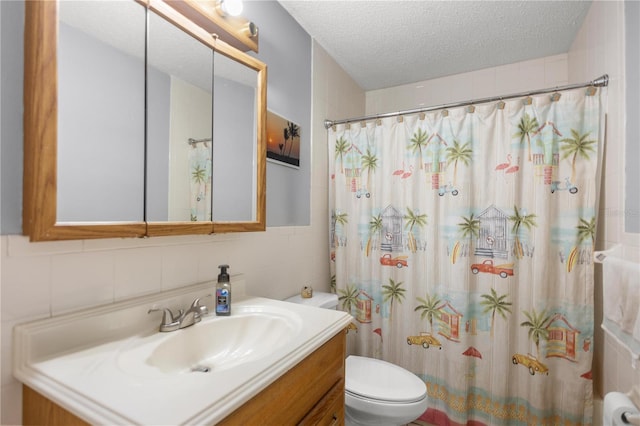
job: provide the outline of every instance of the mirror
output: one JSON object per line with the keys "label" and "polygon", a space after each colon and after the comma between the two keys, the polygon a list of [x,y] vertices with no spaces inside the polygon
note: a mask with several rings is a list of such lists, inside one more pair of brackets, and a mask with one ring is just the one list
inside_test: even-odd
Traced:
{"label": "mirror", "polygon": [[[58,1],[34,1],[25,3],[24,127],[23,231],[32,241],[143,236],[146,231],[140,197],[143,193],[140,170],[144,165],[144,127],[139,125],[144,118],[144,91],[138,86],[144,82],[144,37],[145,7],[133,2],[112,15],[114,3],[98,4],[66,1],[59,11],[62,21],[58,22]],[[128,44],[131,50],[118,50],[120,37],[124,33],[132,34]],[[98,59],[91,54],[99,51],[106,56]],[[97,8],[90,11],[80,9],[89,4]],[[123,154],[116,149],[126,145],[127,151]],[[90,56],[82,57],[81,51]],[[87,16],[78,20],[80,14]]]}
{"label": "mirror", "polygon": [[221,54],[216,54],[214,62],[214,107],[213,182],[226,182],[222,185],[216,185],[213,195],[213,217],[216,222],[255,221],[257,208],[256,201],[256,173],[257,111],[255,106],[257,101],[257,72]]}
{"label": "mirror", "polygon": [[57,199],[57,222],[107,222],[144,220],[143,193],[144,174],[145,64],[145,8],[136,3],[62,1],[59,6],[59,21],[57,53],[58,70]]}
{"label": "mirror", "polygon": [[193,233],[256,231],[265,229],[265,201],[266,149],[264,133],[266,114],[266,66],[254,58],[233,48],[187,20],[164,2],[152,2],[150,6],[147,61],[148,65],[147,90],[148,115],[147,128],[147,235],[169,235]]}
{"label": "mirror", "polygon": [[168,221],[179,222],[211,222],[211,193],[213,101],[212,93],[213,73],[213,50],[209,47],[153,12],[149,17],[147,64],[147,96],[148,101],[147,136],[147,221],[152,222]]}
{"label": "mirror", "polygon": [[[196,233],[256,231],[265,229],[265,183],[266,65],[252,57],[231,47],[188,20],[165,2],[137,0],[128,2],[73,2],[37,1],[25,3],[25,79],[23,231],[32,241],[190,234]],[[150,36],[172,30],[171,38],[157,43],[187,43],[188,48],[181,45],[181,55],[193,54],[198,57],[198,65],[186,66],[179,58],[170,67],[161,60],[172,59],[168,45],[157,45],[155,40],[147,40],[150,57],[144,57],[147,11]],[[210,171],[206,170],[207,160],[196,167],[199,186],[194,193],[200,202],[192,215],[191,192],[183,189],[194,175],[188,171],[191,146],[208,144],[211,151]],[[79,48],[87,49],[85,57],[71,56]],[[196,116],[198,121],[179,131],[179,127]],[[74,7],[88,7],[90,14],[74,12]],[[173,79],[176,93],[167,90],[167,80]],[[189,98],[191,114],[185,114],[184,98]],[[50,42],[58,39],[58,11],[60,15],[60,43]],[[214,94],[215,108],[205,100]],[[94,55],[111,58],[101,63],[99,58],[91,60]],[[200,99],[196,102],[190,90],[196,90]],[[81,66],[71,67],[68,57]],[[99,49],[111,52],[97,55]]]}

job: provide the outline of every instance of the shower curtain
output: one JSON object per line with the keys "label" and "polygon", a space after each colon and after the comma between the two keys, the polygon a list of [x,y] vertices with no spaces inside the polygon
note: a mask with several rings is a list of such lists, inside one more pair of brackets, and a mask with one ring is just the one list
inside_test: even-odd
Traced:
{"label": "shower curtain", "polygon": [[193,143],[189,151],[188,158],[190,178],[190,215],[191,221],[212,221],[211,203],[212,149],[211,143],[206,142]]}
{"label": "shower curtain", "polygon": [[347,335],[349,349],[355,354],[383,359],[412,371],[425,381],[430,405],[419,420],[440,425],[584,425],[592,422],[593,258],[596,217],[596,178],[602,139],[601,89],[583,88],[551,94],[334,126],[328,130],[330,167],[330,235],[332,282],[343,309],[355,316]]}

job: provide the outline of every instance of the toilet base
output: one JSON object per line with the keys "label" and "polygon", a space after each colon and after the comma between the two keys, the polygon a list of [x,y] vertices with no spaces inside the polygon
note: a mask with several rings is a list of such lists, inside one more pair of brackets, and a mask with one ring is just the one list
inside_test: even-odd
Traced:
{"label": "toilet base", "polygon": [[400,426],[411,422],[421,416],[427,409],[427,398],[410,403],[404,404],[382,403],[360,398],[355,398],[347,392],[345,395],[345,426]]}
{"label": "toilet base", "polygon": [[370,421],[362,423],[355,420],[349,416],[345,412],[345,426],[403,426],[416,419],[411,420],[406,423],[402,423],[388,422],[383,420],[377,419],[374,421]]}
{"label": "toilet base", "polygon": [[357,421],[347,414],[346,409],[345,412],[345,426],[400,426],[402,425],[389,423],[388,422],[380,421],[378,418],[374,423],[373,420],[370,422],[363,422],[365,423],[359,422]]}

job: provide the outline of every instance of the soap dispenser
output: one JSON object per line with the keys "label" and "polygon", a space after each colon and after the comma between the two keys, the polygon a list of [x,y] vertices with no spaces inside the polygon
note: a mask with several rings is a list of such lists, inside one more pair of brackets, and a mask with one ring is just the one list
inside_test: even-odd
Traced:
{"label": "soap dispenser", "polygon": [[216,289],[216,304],[215,309],[216,315],[222,316],[226,316],[230,315],[231,309],[231,290],[229,274],[227,273],[228,265],[219,265],[220,271],[217,282]]}

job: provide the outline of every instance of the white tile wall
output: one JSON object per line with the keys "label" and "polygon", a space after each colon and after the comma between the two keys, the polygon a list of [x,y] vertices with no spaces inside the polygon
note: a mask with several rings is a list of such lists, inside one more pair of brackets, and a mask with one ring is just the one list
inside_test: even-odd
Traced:
{"label": "white tile wall", "polygon": [[447,103],[481,99],[491,97],[528,91],[536,89],[564,85],[568,83],[567,54],[561,54],[548,57],[465,73],[388,88],[366,92],[366,115],[406,110],[417,108],[441,105]]}
{"label": "white tile wall", "polygon": [[11,375],[11,330],[15,324],[64,312],[113,302],[145,294],[163,291],[216,278],[219,264],[229,263],[232,273],[243,273],[248,294],[281,299],[296,294],[303,285],[310,285],[317,290],[328,291],[329,283],[328,256],[327,157],[326,134],[322,121],[328,117],[344,117],[364,114],[364,93],[318,45],[314,45],[313,61],[314,71],[314,99],[312,123],[311,226],[302,227],[268,228],[266,232],[201,236],[162,237],[143,239],[119,239],[31,243],[24,236],[0,236],[0,261],[1,345],[0,358],[1,386],[0,425],[21,424],[21,386]]}

